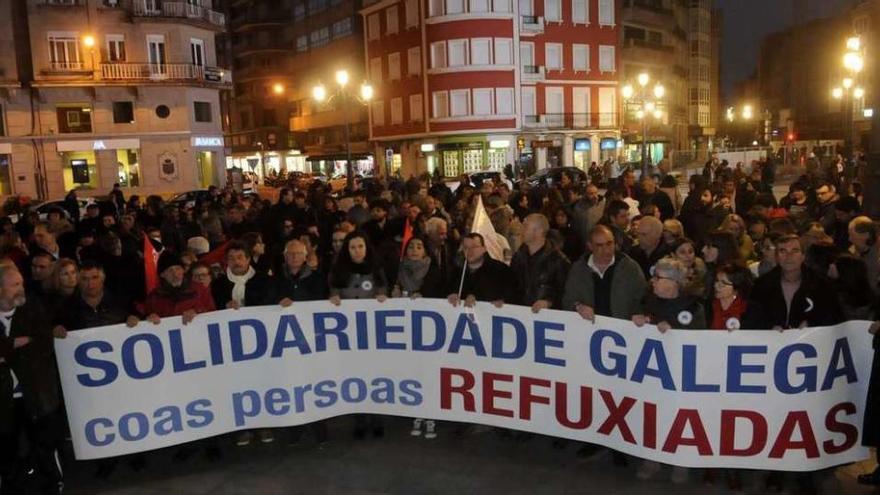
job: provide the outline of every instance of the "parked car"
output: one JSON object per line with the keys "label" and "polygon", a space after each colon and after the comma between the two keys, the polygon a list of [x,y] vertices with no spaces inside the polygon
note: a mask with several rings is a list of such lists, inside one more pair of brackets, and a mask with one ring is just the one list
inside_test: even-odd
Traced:
{"label": "parked car", "polygon": [[[40,220],[46,220],[50,211],[55,208],[59,208],[66,219],[70,220],[70,215],[64,207],[64,199],[47,201],[34,203],[30,205],[29,210],[38,212]],[[95,198],[88,197],[78,197],[80,217],[85,216],[86,209],[90,204],[103,203]],[[13,223],[17,223],[20,217],[18,213],[7,215]]]}
{"label": "parked car", "polygon": [[548,187],[561,181],[562,173],[568,173],[574,179],[575,183],[588,182],[588,176],[584,171],[576,167],[553,167],[539,170],[525,180],[532,186],[537,186],[542,180],[546,180]]}

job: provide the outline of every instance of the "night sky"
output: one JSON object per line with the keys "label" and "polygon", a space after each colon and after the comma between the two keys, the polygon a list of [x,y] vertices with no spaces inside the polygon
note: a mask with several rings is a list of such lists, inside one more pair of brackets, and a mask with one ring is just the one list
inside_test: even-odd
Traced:
{"label": "night sky", "polygon": [[843,13],[846,7],[858,2],[855,0],[715,0],[715,4],[723,10],[724,19],[722,45],[722,91],[727,94],[735,83],[748,77],[754,72],[762,39],[770,33],[782,30],[791,25],[793,21],[792,8],[793,3],[804,10],[804,18],[809,19]]}

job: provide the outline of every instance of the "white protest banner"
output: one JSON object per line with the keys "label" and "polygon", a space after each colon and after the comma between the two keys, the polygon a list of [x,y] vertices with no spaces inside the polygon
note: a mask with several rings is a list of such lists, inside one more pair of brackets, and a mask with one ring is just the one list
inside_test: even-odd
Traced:
{"label": "white protest banner", "polygon": [[866,389],[873,356],[867,322],[850,322],[833,327],[786,331],[672,331],[662,334],[654,327],[600,317],[594,324],[571,312],[545,310],[535,314],[521,306],[455,308],[442,300],[390,299],[386,301],[344,301],[339,307],[323,302],[219,311],[198,316],[184,327],[178,318],[165,318],[158,326],[144,321],[133,330],[122,325],[73,332],[55,343],[77,459],[90,459],[155,449],[237,430],[291,426],[351,413],[368,413],[478,423],[601,444],[635,456],[688,467],[724,467],[804,471],[867,459],[869,451],[859,445]]}

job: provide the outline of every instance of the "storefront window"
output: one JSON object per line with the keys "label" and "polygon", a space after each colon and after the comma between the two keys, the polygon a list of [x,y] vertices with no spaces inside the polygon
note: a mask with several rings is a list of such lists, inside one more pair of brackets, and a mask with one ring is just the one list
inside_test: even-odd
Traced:
{"label": "storefront window", "polygon": [[63,174],[65,190],[87,187],[90,188],[99,188],[99,180],[96,163],[96,154],[92,151],[62,152],[63,164]]}
{"label": "storefront window", "polygon": [[617,140],[613,138],[605,138],[601,140],[600,147],[600,158],[602,162],[611,159],[615,158],[617,155]]}
{"label": "storefront window", "polygon": [[454,150],[450,151],[442,151],[444,177],[454,177],[459,175],[460,166],[459,159],[459,152]]}
{"label": "storefront window", "polygon": [[11,170],[10,163],[11,155],[5,154],[0,154],[0,195],[8,195],[12,194],[11,177]]}
{"label": "storefront window", "polygon": [[400,170],[402,165],[402,161],[401,154],[393,154],[392,157],[391,169],[392,174],[398,173]]}
{"label": "storefront window", "polygon": [[506,164],[507,154],[507,149],[503,148],[497,148],[495,149],[490,149],[488,153],[488,163],[489,169],[500,171],[504,168]]}
{"label": "storefront window", "polygon": [[296,171],[301,172],[305,172],[306,168],[305,157],[301,155],[296,156],[289,156],[285,157],[285,165],[288,172],[292,172]]}
{"label": "storefront window", "polygon": [[586,138],[584,139],[574,139],[574,166],[586,171],[590,167],[592,152],[590,139]]}
{"label": "storefront window", "polygon": [[125,150],[117,150],[118,182],[123,187],[138,187],[140,184],[139,157],[138,150],[131,149]]}
{"label": "storefront window", "polygon": [[213,152],[203,151],[196,154],[198,175],[199,175],[199,183],[201,187],[206,188],[214,183],[213,160]]}

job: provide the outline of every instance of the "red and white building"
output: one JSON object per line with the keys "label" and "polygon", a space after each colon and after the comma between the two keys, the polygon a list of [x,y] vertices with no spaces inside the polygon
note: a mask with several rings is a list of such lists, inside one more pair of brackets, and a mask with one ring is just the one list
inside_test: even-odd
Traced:
{"label": "red and white building", "polygon": [[616,155],[619,137],[618,71],[620,34],[618,20],[619,0],[384,0],[363,8],[366,74],[376,93],[370,105],[370,136],[376,147],[376,159],[391,157],[392,170],[400,169],[405,176],[439,168],[445,177],[486,169],[501,169],[508,163],[533,161],[538,168],[556,165],[574,165],[586,168],[592,162]]}

